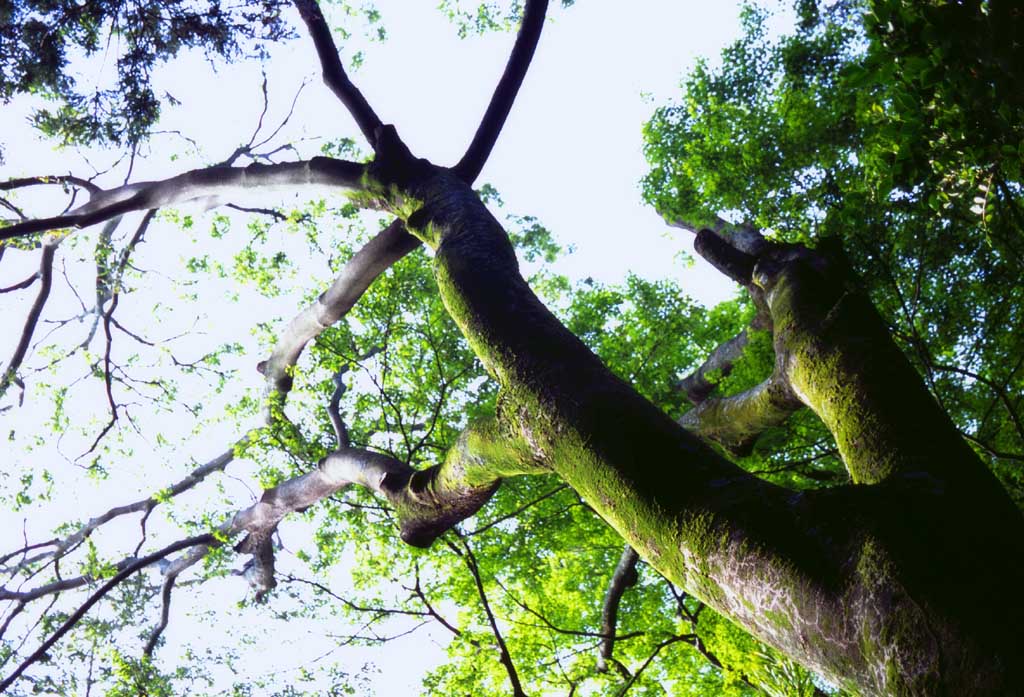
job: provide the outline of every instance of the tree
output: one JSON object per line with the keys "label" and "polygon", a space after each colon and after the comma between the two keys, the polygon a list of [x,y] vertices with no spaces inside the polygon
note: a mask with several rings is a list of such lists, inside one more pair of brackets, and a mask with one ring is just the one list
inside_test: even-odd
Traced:
{"label": "tree", "polygon": [[[57,247],[78,238],[67,230],[101,224],[94,253],[96,303],[84,312],[93,329],[79,348],[107,399],[108,414],[81,459],[102,475],[104,438],[138,419],[122,395],[152,389],[170,401],[174,389],[113,351],[115,332],[153,345],[115,317],[138,245],[159,209],[263,186],[327,186],[349,197],[334,219],[347,220],[361,207],[382,210],[396,218],[359,248],[320,249],[318,210],[263,213],[309,235],[310,247],[346,256],[335,281],[281,332],[261,367],[266,399],[239,401],[235,414],[261,410],[266,420],[221,455],[156,493],[6,555],[10,570],[25,579],[44,571],[48,582],[2,593],[12,603],[3,631],[34,601],[93,584],[96,590],[69,615],[43,613],[45,639],[33,652],[3,645],[18,662],[2,686],[17,686],[73,628],[95,639],[118,632],[86,613],[112,592],[122,613],[159,593],[163,612],[136,659],[119,647],[104,679],[125,691],[169,692],[176,676],[161,673],[151,658],[167,625],[170,596],[181,573],[203,560],[207,575],[226,572],[228,545],[249,558],[242,572],[261,600],[278,584],[276,529],[291,514],[317,515],[340,490],[365,490],[347,511],[324,521],[313,566],[337,563],[340,522],[379,547],[364,572],[382,581],[383,560],[415,569],[405,606],[352,609],[433,618],[450,629],[466,652],[494,643],[501,672],[472,679],[520,694],[544,686],[544,673],[514,660],[507,638],[538,655],[550,650],[571,693],[585,677],[582,663],[561,664],[557,636],[584,637],[601,647],[592,670],[617,670],[605,682],[618,692],[639,684],[657,655],[674,644],[692,645],[676,662],[730,663],[745,639],[728,635],[704,604],[772,647],[742,675],[767,690],[770,666],[788,667],[778,650],[845,690],[870,694],[1010,694],[1018,687],[1022,662],[1013,630],[1024,612],[1014,594],[1024,580],[1021,513],[972,444],[995,457],[994,472],[1017,482],[1019,375],[987,375],[1003,356],[1020,356],[1010,322],[987,327],[997,307],[1011,313],[1021,284],[990,288],[993,278],[1020,279],[1013,257],[1020,186],[1013,166],[991,170],[1004,184],[978,225],[966,226],[952,194],[976,181],[946,176],[985,159],[943,144],[944,159],[920,154],[935,140],[889,127],[885,109],[921,83],[880,73],[885,51],[910,54],[905,44],[885,44],[886,11],[912,25],[932,20],[900,3],[877,4],[866,52],[857,51],[857,7],[801,3],[801,33],[775,47],[767,42],[755,11],[719,76],[700,68],[690,82],[685,106],[660,111],[652,123],[647,196],[672,223],[696,231],[697,252],[746,289],[747,297],[703,318],[668,286],[633,280],[622,289],[583,284],[557,318],[536,293],[557,301],[567,283],[541,270],[525,281],[512,242],[533,262],[557,252],[545,230],[526,218],[509,235],[472,187],[514,102],[543,26],[547,2],[526,1],[508,67],[464,156],[450,169],[416,157],[349,80],[317,3],[295,0],[329,86],[352,114],[374,154],[363,162],[347,140],[308,160],[233,164],[259,155],[256,135],[225,162],[167,179],[102,189],[84,177],[58,176],[10,179],[6,191],[51,183],[89,196],[88,202],[48,217],[30,218],[8,200],[16,220],[0,232],[12,245],[39,250],[39,272],[17,286],[39,288],[0,391],[25,390],[22,365],[52,285]],[[141,556],[150,513],[242,456],[265,462],[261,500],[227,518],[187,520],[188,536]],[[576,534],[604,549],[601,580],[577,556],[542,577],[563,583],[563,601],[548,609],[529,578],[501,595],[542,626],[523,632],[500,621],[479,555],[503,555],[525,575],[536,572],[537,543],[570,547]],[[124,142],[133,153],[157,113],[131,102],[105,109],[139,125],[104,129],[81,114],[83,101],[60,80],[62,48],[53,49],[42,73],[21,69],[5,91],[46,89],[65,106],[38,122],[56,135]],[[924,280],[924,263],[947,239],[914,245],[935,228],[966,246],[952,280],[988,273],[968,304],[986,309],[979,328],[967,327],[950,301],[930,307],[941,319],[918,327],[917,301],[939,297],[943,283]],[[171,57],[188,36],[217,53],[233,49],[200,17],[224,17],[213,5],[166,34],[161,16],[140,24],[155,32],[127,40],[150,58]],[[420,570],[420,562],[442,576],[461,564],[466,583],[449,591],[457,602],[480,604],[486,634],[452,625]],[[287,258],[262,253],[268,226],[256,222],[250,243],[235,256],[234,275],[271,295]],[[126,513],[143,513],[143,538],[134,554],[111,563],[97,552],[90,535]],[[760,457],[778,443],[803,443],[811,465],[789,462],[784,483],[750,472],[722,455]],[[618,631],[617,610],[635,594],[651,625],[634,671],[621,662],[637,638]],[[952,390],[922,381],[920,368],[965,378],[965,397],[948,410],[977,430],[968,442],[937,400]],[[861,280],[891,274],[891,284],[871,284],[882,310],[896,303],[908,268],[920,288],[898,323],[877,312]],[[228,345],[194,362],[168,357],[184,371],[211,371],[219,390],[233,391],[231,376],[217,368],[236,349]],[[379,405],[357,396],[343,418],[340,404],[359,387],[345,381],[358,365],[379,378]],[[95,47],[95,27],[123,23],[120,5],[73,17]],[[897,136],[911,159],[941,163],[933,171],[885,166]],[[693,369],[681,386],[696,406],[675,423],[660,407],[682,404],[671,373]],[[599,625],[573,616],[609,579]],[[409,546],[446,546],[447,556],[414,556],[394,547],[393,524]],[[284,404],[295,391],[322,407],[290,419]],[[75,689],[58,668],[35,679],[35,689]],[[139,69],[109,99],[145,93],[146,71]],[[61,577],[59,561],[74,550],[85,552],[80,575]],[[701,365],[690,339],[717,341],[734,334]],[[432,688],[449,691],[469,678],[455,670],[433,676]],[[808,489],[807,480],[834,480],[832,456],[852,481]],[[979,30],[996,25],[999,7],[978,4]],[[494,514],[469,531],[456,527],[493,501]],[[884,264],[867,263],[872,243],[898,249]],[[118,227],[129,213],[143,213],[132,233],[115,245]],[[204,256],[189,261],[193,271],[232,275]],[[680,617],[669,623],[652,616],[668,595]],[[54,422],[67,430],[63,387],[54,394]],[[143,570],[159,564],[162,581],[154,590],[143,581]],[[992,271],[969,266],[983,247],[995,262]],[[308,345],[317,361],[307,374],[295,366]],[[627,544],[619,547],[588,511],[596,512]],[[277,37],[276,6],[267,4],[263,21]],[[821,690],[795,669],[788,685]],[[81,12],[75,8],[17,5],[38,12]],[[650,578],[634,590],[638,556]],[[486,12],[472,17],[479,27],[503,21]],[[952,119],[940,114],[928,128],[946,132]],[[667,663],[670,681],[696,680]],[[213,241],[223,237],[228,222],[215,218]],[[87,354],[101,328],[103,355]],[[19,494],[26,506],[34,490],[30,479]],[[990,430],[1016,423],[1017,436]],[[476,379],[474,356],[491,380]],[[47,30],[22,18],[24,32]],[[420,243],[434,251],[428,268]],[[546,525],[553,515],[572,524]]]}

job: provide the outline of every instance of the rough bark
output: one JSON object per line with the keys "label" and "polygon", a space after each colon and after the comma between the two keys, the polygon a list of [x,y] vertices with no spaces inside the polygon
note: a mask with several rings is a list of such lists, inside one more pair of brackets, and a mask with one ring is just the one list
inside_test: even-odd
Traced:
{"label": "rough bark", "polygon": [[750,453],[757,438],[767,429],[784,424],[795,411],[803,406],[796,397],[785,378],[776,374],[763,383],[740,394],[704,401],[683,415],[677,423],[705,439],[716,442],[734,455],[746,455]]}
{"label": "rough bark", "polygon": [[391,198],[393,209],[404,216],[411,231],[435,250],[435,272],[445,304],[485,366],[501,385],[499,416],[504,427],[527,443],[536,461],[555,471],[659,571],[769,644],[847,688],[865,694],[1005,694],[1018,686],[1022,653],[1009,628],[1023,619],[1019,603],[1006,604],[1024,581],[1019,561],[1022,551],[1022,518],[935,404],[893,345],[869,303],[850,289],[850,280],[819,255],[791,248],[760,252],[751,279],[765,294],[776,324],[776,347],[795,392],[834,432],[855,480],[865,484],[797,494],[758,480],[717,455],[616,378],[541,304],[522,279],[506,235],[468,187],[447,172],[415,161]]}

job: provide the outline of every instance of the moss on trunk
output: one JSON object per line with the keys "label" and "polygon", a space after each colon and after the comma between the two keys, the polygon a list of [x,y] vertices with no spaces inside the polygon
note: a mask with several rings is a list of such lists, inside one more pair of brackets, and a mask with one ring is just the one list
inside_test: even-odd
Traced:
{"label": "moss on trunk", "polygon": [[755,276],[768,293],[793,386],[834,432],[857,482],[872,484],[801,493],[781,489],[745,473],[667,417],[615,376],[541,304],[522,279],[508,237],[467,185],[440,169],[408,186],[401,199],[423,203],[407,220],[410,231],[435,250],[436,278],[446,306],[501,389],[499,417],[503,429],[518,436],[532,461],[557,473],[658,570],[772,646],[853,691],[866,694],[1008,694],[1019,687],[1024,656],[1010,629],[1024,620],[1014,589],[1024,588],[1022,519],[956,434],[889,339],[869,303],[850,294],[847,279],[798,254],[768,260]]}

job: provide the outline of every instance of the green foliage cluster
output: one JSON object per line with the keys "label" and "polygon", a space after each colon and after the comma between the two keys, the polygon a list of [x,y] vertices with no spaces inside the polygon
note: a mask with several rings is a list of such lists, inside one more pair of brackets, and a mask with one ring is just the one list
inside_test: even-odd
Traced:
{"label": "green foliage cluster", "polygon": [[1010,2],[922,3],[893,0],[822,2],[796,2],[797,28],[790,36],[774,37],[769,31],[770,10],[750,4],[743,12],[744,36],[724,52],[721,66],[702,63],[685,79],[681,100],[658,110],[646,128],[646,154],[653,168],[644,181],[644,197],[669,221],[700,228],[720,214],[752,224],[780,240],[811,242],[838,238],[897,340],[951,416],[1016,497],[1024,503],[1019,455],[1024,449],[1019,396],[1024,390],[1024,336],[1018,331],[1024,299],[1024,184],[1020,173],[1022,51],[1013,29],[1022,21]]}
{"label": "green foliage cluster", "polygon": [[[278,0],[265,0],[232,4],[211,0],[196,2],[127,3],[111,0],[80,2],[72,0],[17,0],[0,4],[0,100],[6,102],[18,94],[35,94],[53,105],[37,110],[32,120],[43,133],[65,143],[136,144],[145,137],[159,116],[161,100],[149,82],[155,67],[189,48],[202,49],[209,56],[236,57],[243,52],[260,52],[259,42],[280,40],[290,33],[280,16],[283,3]],[[103,54],[113,63],[114,74],[103,80],[80,81],[70,67],[73,59],[99,59]]]}
{"label": "green foliage cluster", "polygon": [[[644,196],[665,218],[697,227],[722,214],[747,221],[786,241],[839,238],[893,331],[936,396],[1022,502],[1024,434],[1018,415],[1024,384],[1022,249],[1021,100],[1017,15],[1003,2],[798,1],[796,33],[773,38],[766,9],[750,5],[743,13],[743,36],[725,51],[720,68],[703,63],[685,80],[680,102],[658,110],[645,131],[651,173],[644,180]],[[423,552],[402,544],[387,502],[355,486],[302,514],[302,534],[283,526],[277,552],[279,585],[264,606],[247,599],[234,608],[210,607],[199,619],[215,623],[229,615],[266,626],[362,627],[348,636],[329,634],[335,647],[381,644],[421,621],[444,620],[449,660],[428,673],[423,690],[433,694],[506,694],[508,684],[491,622],[492,613],[529,693],[619,694],[808,695],[822,692],[812,676],[707,609],[641,562],[637,583],[623,595],[614,657],[631,672],[596,672],[603,596],[623,544],[580,497],[552,477],[536,476],[507,481],[484,510]],[[343,322],[324,331],[295,370],[288,404],[274,404],[272,425],[249,430],[230,475],[211,476],[200,502],[168,496],[167,480],[154,480],[149,491],[158,503],[150,524],[197,533],[215,528],[239,503],[229,492],[237,468],[253,485],[265,487],[303,473],[336,447],[326,408],[339,372],[347,386],[340,405],[354,445],[378,450],[422,468],[440,460],[469,420],[493,413],[497,391],[440,302],[427,253],[411,253],[376,281]],[[25,0],[0,7],[0,97],[31,91],[57,105],[37,116],[37,125],[64,142],[136,143],[160,114],[148,80],[154,65],[191,46],[229,57],[255,40],[284,37],[275,2],[227,7],[213,2],[160,4],[160,22],[150,6]],[[573,283],[551,269],[563,251],[542,223],[530,216],[504,216],[531,283],[611,369],[673,417],[690,408],[675,382],[748,324],[755,309],[742,297],[704,311],[672,282],[629,276],[623,284]],[[239,303],[246,284],[246,315],[260,317],[251,340],[265,356],[296,306],[313,301],[329,279],[370,235],[349,205],[312,201],[273,222],[244,225],[224,215],[202,225],[189,215],[163,212],[202,253],[186,254],[170,289],[177,297],[144,307],[176,329],[210,297]],[[366,674],[349,674],[325,657],[318,673],[249,677],[239,666],[242,652],[265,650],[267,638],[243,631],[229,647],[189,647],[171,670],[135,650],[157,620],[159,590],[137,576],[53,651],[37,691],[77,695],[83,656],[103,666],[94,678],[110,694],[357,694]],[[116,379],[168,424],[145,449],[147,459],[172,462],[176,477],[189,470],[175,449],[210,434],[246,432],[263,414],[262,388],[245,348],[228,334],[183,360],[172,340],[131,344],[117,358],[132,370]],[[741,466],[797,489],[845,480],[832,440],[816,417],[802,412],[763,437]],[[103,383],[97,355],[52,341],[39,354],[84,373],[72,390],[38,381],[32,398],[53,438],[89,441],[103,422],[71,423],[67,413],[78,389]],[[108,35],[124,38],[116,85],[85,95],[66,73],[70,54],[98,52]],[[753,332],[746,352],[727,374],[711,375],[720,394],[735,394],[766,379],[774,362],[768,332]],[[523,5],[443,2],[463,34],[504,28],[517,21]],[[98,478],[141,449],[127,415],[83,466]],[[122,555],[99,533],[68,559],[67,566],[96,579],[112,576]],[[50,495],[52,477],[25,469],[1,474],[20,484],[8,504],[21,507]],[[207,584],[227,583],[237,599],[236,556],[225,546],[208,556],[198,575]],[[68,246],[94,244],[104,269],[122,241],[75,235]],[[130,268],[119,282],[124,304],[148,302]],[[361,160],[352,140],[324,144],[326,154]],[[252,387],[226,404],[223,387],[244,381]],[[31,451],[45,440],[11,432],[11,441]],[[49,632],[68,616],[61,608],[43,616]],[[485,184],[480,197],[500,209],[499,193]],[[0,667],[10,660],[14,646],[0,642]],[[225,691],[221,671],[243,674]]]}

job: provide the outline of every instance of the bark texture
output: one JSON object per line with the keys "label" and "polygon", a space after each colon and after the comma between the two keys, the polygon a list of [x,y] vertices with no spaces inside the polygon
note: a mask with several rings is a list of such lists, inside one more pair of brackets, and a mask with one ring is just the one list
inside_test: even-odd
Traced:
{"label": "bark texture", "polygon": [[[777,383],[789,391],[787,409],[799,401],[814,410],[834,433],[856,485],[798,494],[772,485],[743,472],[672,421],[616,377],[541,304],[522,278],[506,234],[465,183],[447,171],[416,160],[406,179],[376,183],[414,234],[435,250],[435,273],[445,304],[488,370],[500,382],[499,427],[522,440],[535,462],[558,473],[656,569],[763,640],[848,689],[864,694],[1009,694],[1019,686],[1024,656],[1011,628],[1023,619],[1019,603],[1007,601],[1024,582],[1021,516],[930,397],[840,263],[804,248],[768,246],[752,253],[736,249],[729,267],[763,293],[775,327]],[[772,384],[759,397],[770,402]]]}

